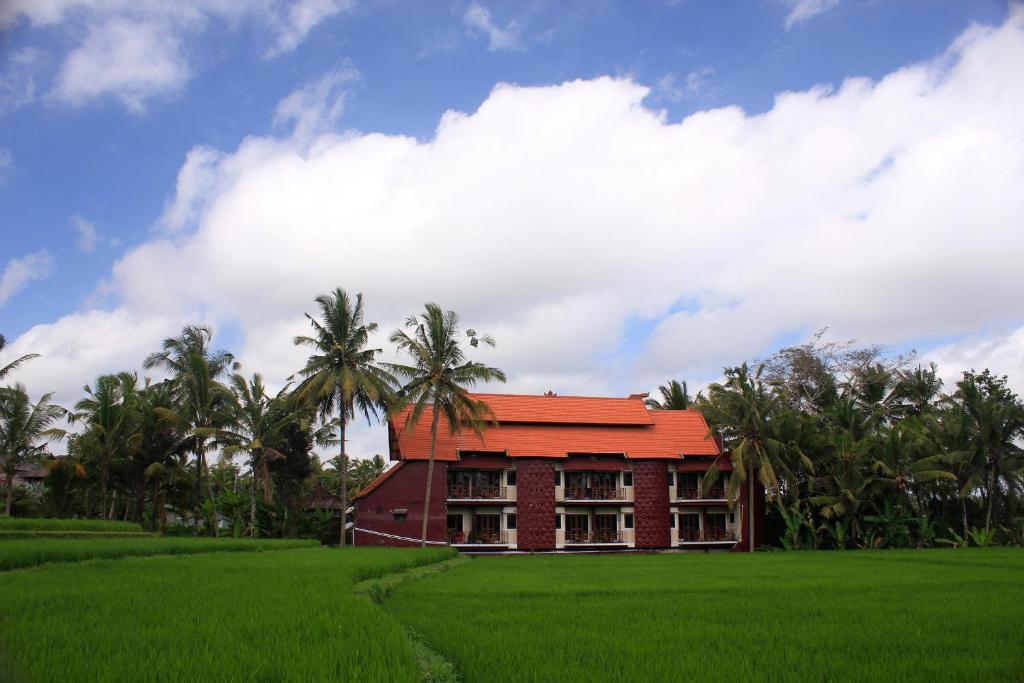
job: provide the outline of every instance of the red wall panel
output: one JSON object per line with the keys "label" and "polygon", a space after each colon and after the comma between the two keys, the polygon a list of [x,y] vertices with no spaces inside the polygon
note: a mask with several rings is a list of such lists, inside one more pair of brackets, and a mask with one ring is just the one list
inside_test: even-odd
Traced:
{"label": "red wall panel", "polygon": [[[416,539],[421,536],[426,477],[428,463],[421,461],[407,461],[383,484],[356,502],[356,527]],[[435,462],[434,467],[428,528],[428,541],[446,541],[447,462]],[[408,542],[355,531],[355,545],[416,546],[419,542]],[[406,510],[405,521],[396,521],[394,510]]]}

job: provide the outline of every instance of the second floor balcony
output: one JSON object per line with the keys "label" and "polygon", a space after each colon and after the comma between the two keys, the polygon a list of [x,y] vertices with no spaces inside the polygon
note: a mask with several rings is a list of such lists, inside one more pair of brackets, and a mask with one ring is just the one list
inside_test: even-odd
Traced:
{"label": "second floor balcony", "polygon": [[452,545],[508,545],[507,532],[503,531],[483,530],[472,530],[467,533],[460,531],[449,532],[449,543]]}
{"label": "second floor balcony", "polygon": [[506,486],[468,482],[470,483],[449,483],[447,493],[448,500],[508,500],[508,492]]}
{"label": "second floor balcony", "polygon": [[689,486],[683,485],[676,488],[676,500],[726,500],[726,495],[724,486],[714,486],[704,491],[702,491],[699,485],[693,486]]}
{"label": "second floor balcony", "polygon": [[625,489],[614,486],[603,486],[599,485],[595,486],[575,485],[569,485],[564,488],[564,498],[569,501],[579,501],[583,500],[592,501],[626,501],[626,493]]}

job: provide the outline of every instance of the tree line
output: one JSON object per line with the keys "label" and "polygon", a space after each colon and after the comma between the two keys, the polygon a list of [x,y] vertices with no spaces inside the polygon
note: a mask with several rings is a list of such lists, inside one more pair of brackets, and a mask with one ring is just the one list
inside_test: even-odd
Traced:
{"label": "tree line", "polygon": [[[318,315],[307,315],[311,333],[292,340],[311,354],[284,389],[271,395],[258,373],[245,376],[230,351],[212,349],[210,328],[190,325],[143,360],[143,368],[159,370],[167,378],[156,382],[129,371],[105,375],[83,388],[83,397],[68,409],[55,405],[49,393],[34,401],[20,383],[0,389],[0,466],[6,478],[5,513],[133,519],[159,532],[247,535],[327,535],[333,513],[303,509],[303,499],[318,485],[337,495],[344,510],[353,493],[384,472],[384,458],[351,459],[346,452],[346,432],[353,419],[379,419],[407,409],[414,424],[432,407],[430,472],[433,467],[441,415],[452,430],[482,430],[494,416],[468,393],[478,382],[505,381],[504,372],[466,357],[481,345],[494,346],[494,338],[462,327],[458,315],[431,303],[388,337],[409,362],[385,363],[369,342],[378,325],[364,320],[363,298],[338,289],[317,298]],[[913,354],[888,358],[879,346],[859,347],[850,342],[823,342],[821,332],[809,343],[782,349],[770,357],[724,370],[724,378],[691,398],[686,382],[670,381],[647,404],[652,409],[700,409],[723,441],[735,467],[726,480],[727,496],[735,502],[741,487],[764,487],[769,503],[767,536],[754,542],[791,548],[861,548],[1008,543],[1024,544],[1022,509],[1024,405],[1002,376],[971,370],[946,389],[934,365],[923,366]],[[13,485],[19,468],[35,462],[49,470],[41,496]],[[0,367],[1,380],[35,357],[29,354]],[[323,465],[313,452],[336,447],[338,455]],[[703,481],[708,489],[720,478],[717,460]],[[67,457],[51,457],[53,443],[66,439]],[[82,426],[76,434],[62,427],[65,421]]]}
{"label": "tree line", "polygon": [[[244,375],[232,352],[211,348],[212,332],[207,326],[189,325],[144,359],[143,368],[160,371],[167,378],[157,382],[128,371],[104,375],[82,388],[84,396],[68,409],[55,404],[51,392],[34,401],[21,383],[0,388],[0,466],[5,476],[5,513],[132,519],[157,532],[279,536],[327,534],[333,512],[304,510],[303,500],[318,485],[337,495],[343,511],[354,493],[385,471],[384,458],[350,459],[346,451],[346,431],[353,419],[365,418],[368,422],[409,408],[413,424],[432,406],[430,469],[435,459],[438,416],[445,415],[454,430],[467,426],[480,430],[491,416],[486,404],[472,399],[468,390],[481,381],[506,381],[501,370],[467,359],[467,350],[494,344],[492,337],[461,329],[459,315],[431,303],[388,337],[410,359],[408,363],[383,363],[381,350],[368,346],[377,324],[365,322],[362,294],[351,297],[341,288],[317,298],[318,316],[306,315],[312,331],[293,340],[296,345],[311,350],[308,359],[282,390],[271,395],[260,374]],[[40,496],[14,484],[27,465],[41,465],[48,470]],[[0,380],[37,356],[30,353],[0,368]],[[339,454],[324,467],[313,450],[335,447]],[[54,458],[51,447],[64,439],[68,455]],[[77,433],[61,426],[64,422],[82,427]],[[337,539],[345,544],[343,523]]]}
{"label": "tree line", "polygon": [[[1008,386],[1007,377],[968,369],[954,385],[945,389],[934,364],[922,365],[914,354],[886,358],[879,346],[859,347],[851,342],[822,342],[823,331],[807,344],[784,348],[767,359],[725,369],[723,381],[712,384],[691,401],[721,435],[736,469],[727,479],[728,496],[735,500],[740,486],[764,486],[769,504],[768,537],[755,541],[790,548],[863,548],[1024,544],[1024,519],[1021,502],[1024,479],[1024,404]],[[692,404],[684,383],[675,382],[662,387],[656,407],[685,407]],[[703,481],[707,487],[720,476],[715,465]]]}

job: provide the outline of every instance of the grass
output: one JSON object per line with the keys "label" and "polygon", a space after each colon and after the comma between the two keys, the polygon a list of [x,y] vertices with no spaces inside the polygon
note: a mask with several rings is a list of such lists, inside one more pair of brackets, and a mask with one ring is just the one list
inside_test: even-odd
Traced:
{"label": "grass", "polygon": [[0,516],[0,531],[42,531],[46,532],[67,531],[92,532],[133,532],[140,533],[144,531],[139,524],[132,522],[100,520],[96,519],[63,519],[41,518],[23,518]]}
{"label": "grass", "polygon": [[73,564],[58,564],[0,575],[0,680],[33,681],[111,680],[155,681],[182,680],[250,681],[419,681],[416,657],[403,628],[375,604],[352,593],[352,584],[401,569],[436,562],[452,555],[448,549],[333,549],[312,548],[268,553],[216,553],[175,557],[128,558]]}
{"label": "grass", "polygon": [[383,606],[451,661],[466,681],[840,680],[1004,681],[1024,679],[1024,551],[1013,549],[924,551],[682,555],[556,556],[478,558],[457,569],[393,587]]}
{"label": "grass", "polygon": [[28,539],[6,540],[0,543],[0,571],[25,568],[49,563],[72,562],[96,559],[110,559],[135,556],[192,554],[214,552],[238,552],[272,550],[318,546],[318,542],[314,540],[265,540],[198,538],[170,538],[148,537],[146,538]]}

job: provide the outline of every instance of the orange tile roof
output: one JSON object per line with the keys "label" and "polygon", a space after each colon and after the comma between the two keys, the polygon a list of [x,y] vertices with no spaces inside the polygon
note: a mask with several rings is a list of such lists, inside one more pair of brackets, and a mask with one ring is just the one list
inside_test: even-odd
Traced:
{"label": "orange tile roof", "polygon": [[[679,458],[685,455],[717,455],[719,450],[702,415],[695,410],[673,411],[647,410],[640,399],[615,399],[575,397],[565,399],[538,396],[473,395],[488,401],[499,422],[498,426],[488,426],[480,437],[469,427],[452,436],[442,415],[438,432],[436,460],[458,461],[460,451],[504,452],[510,457],[539,457],[564,458],[574,454],[624,454],[628,458]],[[394,418],[397,452],[402,460],[429,459],[431,411],[426,410],[414,427],[405,424],[411,410],[407,409]],[[541,401],[550,401],[551,408],[546,408],[543,421],[521,422],[520,418]],[[591,406],[598,413],[593,422],[582,422],[584,415]],[[565,405],[568,418],[562,418],[557,411],[557,405]],[[614,415],[615,406],[621,406],[624,417]],[[637,408],[643,412],[645,420],[641,422],[636,416]]]}
{"label": "orange tile roof", "polygon": [[624,398],[498,394],[473,394],[474,398],[485,401],[491,409],[498,421],[502,423],[616,425],[649,425],[654,424],[641,398]]}

